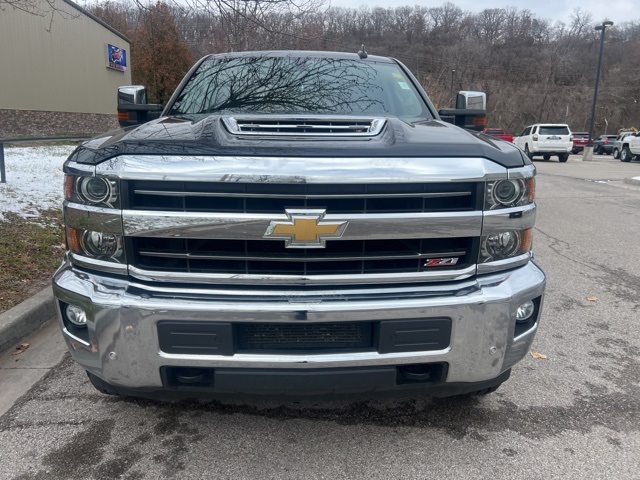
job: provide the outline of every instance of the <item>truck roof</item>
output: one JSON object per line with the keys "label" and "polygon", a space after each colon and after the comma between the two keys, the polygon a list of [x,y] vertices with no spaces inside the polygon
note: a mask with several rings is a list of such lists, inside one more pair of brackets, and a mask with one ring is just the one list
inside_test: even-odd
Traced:
{"label": "truck roof", "polygon": [[367,54],[367,57],[363,59],[356,53],[317,51],[295,50],[266,50],[264,51],[257,51],[235,52],[212,54],[206,56],[205,59],[214,58],[224,58],[262,57],[300,57],[330,58],[343,60],[359,60],[365,62],[392,63],[396,63],[394,58]]}

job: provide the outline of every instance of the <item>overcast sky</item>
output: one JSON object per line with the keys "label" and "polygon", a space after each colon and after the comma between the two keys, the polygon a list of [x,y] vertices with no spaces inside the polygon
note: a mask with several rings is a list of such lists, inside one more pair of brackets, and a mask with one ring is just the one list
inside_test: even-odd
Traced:
{"label": "overcast sky", "polygon": [[[478,12],[488,8],[505,8],[511,6],[523,10],[528,9],[539,18],[549,19],[554,23],[559,20],[569,24],[571,14],[577,7],[584,11],[590,13],[594,24],[607,19],[616,23],[620,23],[632,20],[640,21],[640,1],[636,0],[531,0],[494,0],[487,2],[472,0],[452,0],[451,2],[466,11]],[[401,6],[412,6],[437,7],[444,4],[446,0],[330,0],[332,6],[348,7],[355,8],[365,5],[371,8],[378,6],[385,8],[391,8]]]}

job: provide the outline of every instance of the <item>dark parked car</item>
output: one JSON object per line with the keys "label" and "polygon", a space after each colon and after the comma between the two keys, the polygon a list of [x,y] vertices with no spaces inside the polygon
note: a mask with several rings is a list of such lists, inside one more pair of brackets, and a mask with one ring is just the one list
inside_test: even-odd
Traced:
{"label": "dark parked car", "polygon": [[584,148],[588,143],[589,136],[588,132],[573,132],[572,135],[573,147],[571,153],[576,154],[582,152]]}
{"label": "dark parked car", "polygon": [[593,147],[595,149],[593,150],[595,154],[605,154],[609,155],[612,153],[614,145],[613,145],[618,135],[602,135],[595,139]]}

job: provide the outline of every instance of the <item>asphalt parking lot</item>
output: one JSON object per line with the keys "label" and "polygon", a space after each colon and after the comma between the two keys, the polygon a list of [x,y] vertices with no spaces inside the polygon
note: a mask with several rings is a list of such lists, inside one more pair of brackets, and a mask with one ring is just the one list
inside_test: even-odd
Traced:
{"label": "asphalt parking lot", "polygon": [[485,397],[437,399],[416,396],[394,399],[296,403],[248,400],[165,403],[106,396],[92,389],[81,369],[60,352],[62,361],[0,417],[0,479],[28,479],[289,478],[328,479],[351,478],[569,479],[635,479],[640,469],[640,333],[635,327],[639,318],[640,260],[636,239],[640,238],[640,187],[623,181],[640,175],[640,162],[625,164],[608,156],[596,156],[592,163],[573,155],[567,163],[536,160],[538,214],[534,238],[536,260],[549,276],[542,322],[532,349],[546,358],[528,356],[514,368],[511,378],[497,392]]}

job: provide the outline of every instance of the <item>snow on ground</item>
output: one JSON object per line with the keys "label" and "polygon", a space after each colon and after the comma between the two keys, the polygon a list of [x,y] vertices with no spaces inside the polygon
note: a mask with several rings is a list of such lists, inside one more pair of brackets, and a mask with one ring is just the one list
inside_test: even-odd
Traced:
{"label": "snow on ground", "polygon": [[63,178],[62,165],[75,146],[71,145],[55,146],[25,147],[5,147],[5,159],[6,183],[0,183],[0,220],[4,218],[4,213],[12,212],[24,217],[38,217],[41,210],[61,208],[63,199]]}

